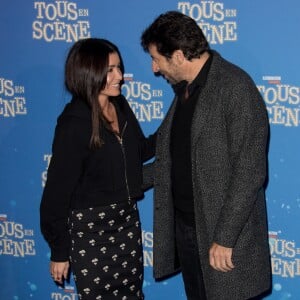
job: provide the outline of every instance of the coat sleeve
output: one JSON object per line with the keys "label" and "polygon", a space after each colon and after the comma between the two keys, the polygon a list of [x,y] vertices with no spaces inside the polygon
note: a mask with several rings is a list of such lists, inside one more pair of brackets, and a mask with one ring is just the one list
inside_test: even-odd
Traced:
{"label": "coat sleeve", "polygon": [[240,79],[227,97],[229,105],[226,106],[226,117],[227,137],[229,148],[229,157],[231,169],[228,188],[225,193],[224,200],[214,233],[214,241],[219,244],[224,246],[233,248],[239,236],[249,217],[258,198],[259,191],[263,188],[266,178],[267,157],[268,123],[267,113],[264,102],[255,85],[249,77]]}
{"label": "coat sleeve", "polygon": [[122,102],[126,109],[126,112],[128,115],[133,124],[133,125],[136,129],[137,134],[140,145],[141,153],[142,157],[141,157],[143,162],[145,162],[150,159],[154,157],[155,154],[156,140],[157,133],[156,132],[146,137],[145,136],[137,119],[129,104],[125,97],[121,96]]}
{"label": "coat sleeve", "polygon": [[153,187],[154,183],[154,166],[155,162],[151,162],[153,163],[148,163],[143,166],[143,183],[142,188],[143,190],[147,190]]}
{"label": "coat sleeve", "polygon": [[84,153],[87,146],[87,142],[82,134],[84,127],[77,118],[70,117],[58,122],[56,128],[52,148],[52,158],[48,169],[46,185],[44,189],[40,206],[40,221],[41,231],[51,250],[51,261],[67,261],[69,257],[69,252],[70,240],[68,232],[68,219],[70,206],[71,196],[76,186],[82,171]]}

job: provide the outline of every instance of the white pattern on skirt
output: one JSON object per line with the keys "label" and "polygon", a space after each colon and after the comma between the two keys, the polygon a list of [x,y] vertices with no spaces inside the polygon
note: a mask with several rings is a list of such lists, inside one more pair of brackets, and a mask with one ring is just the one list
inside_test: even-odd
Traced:
{"label": "white pattern on skirt", "polygon": [[131,201],[126,201],[102,207],[74,210],[71,212],[70,221],[70,231],[72,243],[70,256],[71,266],[73,272],[79,298],[82,300],[111,300],[109,299],[132,300],[143,299],[142,287],[143,281],[143,257],[140,221],[136,203]]}

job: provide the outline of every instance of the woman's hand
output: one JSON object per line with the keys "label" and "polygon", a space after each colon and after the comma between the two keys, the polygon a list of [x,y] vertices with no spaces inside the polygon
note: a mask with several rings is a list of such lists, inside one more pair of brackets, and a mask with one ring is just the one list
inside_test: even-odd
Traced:
{"label": "woman's hand", "polygon": [[55,282],[60,283],[58,284],[63,284],[64,280],[67,278],[69,270],[69,261],[61,262],[55,262],[51,261],[50,264],[50,272],[51,276]]}

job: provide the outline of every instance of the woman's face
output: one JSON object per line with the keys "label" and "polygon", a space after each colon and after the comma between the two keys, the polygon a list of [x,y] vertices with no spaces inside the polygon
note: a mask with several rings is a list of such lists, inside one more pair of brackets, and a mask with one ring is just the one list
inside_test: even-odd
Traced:
{"label": "woman's face", "polygon": [[120,59],[118,54],[114,52],[109,54],[109,64],[107,73],[106,84],[105,88],[100,92],[99,98],[113,96],[117,96],[120,94],[121,88],[121,84],[120,84],[123,78],[121,67]]}

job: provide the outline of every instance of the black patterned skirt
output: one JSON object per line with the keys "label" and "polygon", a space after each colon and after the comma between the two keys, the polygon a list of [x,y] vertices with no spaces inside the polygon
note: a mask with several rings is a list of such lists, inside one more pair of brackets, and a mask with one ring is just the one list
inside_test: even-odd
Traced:
{"label": "black patterned skirt", "polygon": [[136,203],[131,201],[126,201],[106,206],[86,209],[76,209],[71,212],[70,221],[70,229],[72,244],[70,257],[72,269],[79,299],[86,300],[108,300],[112,299],[127,300],[132,300],[143,299],[142,287],[143,281],[143,257],[140,221]]}

